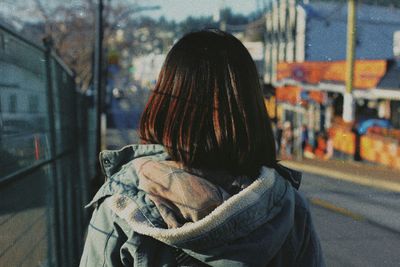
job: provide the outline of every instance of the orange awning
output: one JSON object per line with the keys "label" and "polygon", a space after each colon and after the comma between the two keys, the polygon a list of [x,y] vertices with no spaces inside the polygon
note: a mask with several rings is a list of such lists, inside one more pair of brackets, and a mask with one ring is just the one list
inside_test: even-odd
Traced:
{"label": "orange awning", "polygon": [[[345,83],[345,70],[346,68],[345,61],[334,61],[332,62],[313,62],[291,63],[282,62],[277,64],[277,80],[290,79],[296,80],[308,84],[317,84],[321,82]],[[354,87],[360,89],[367,89],[376,87],[380,80],[386,72],[387,63],[386,60],[355,60],[354,79]]]}

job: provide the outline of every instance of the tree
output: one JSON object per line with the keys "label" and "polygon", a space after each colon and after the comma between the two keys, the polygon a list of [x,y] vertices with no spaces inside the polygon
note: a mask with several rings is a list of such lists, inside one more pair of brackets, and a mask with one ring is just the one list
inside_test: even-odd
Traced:
{"label": "tree", "polygon": [[[6,14],[2,14],[7,20],[12,22],[13,25],[17,25],[17,30],[22,35],[36,43],[41,44],[43,38],[51,36],[54,46],[54,50],[62,59],[76,74],[76,80],[81,86],[81,88],[86,89],[91,81],[92,73],[93,36],[95,8],[94,0],[89,0],[83,1],[78,5],[60,2],[48,2],[45,7],[43,0],[33,0],[31,8],[18,10],[17,12],[10,12]],[[22,2],[17,0],[17,6]]]}
{"label": "tree", "polygon": [[[51,36],[54,46],[55,51],[62,59],[76,74],[76,80],[83,90],[88,88],[92,79],[92,61],[94,45],[94,26],[97,0],[84,0],[76,4],[69,2],[54,1],[46,2],[43,0],[36,0],[30,2],[32,6],[28,11],[22,7],[25,1],[15,0],[17,6],[22,6],[14,12],[8,12],[5,14],[1,14],[5,21],[11,21],[11,25],[25,37],[37,43],[41,44],[41,40],[45,37]],[[121,1],[106,4],[104,10],[104,42],[106,43],[116,38],[117,30],[124,29],[131,24],[132,20],[131,14],[135,11],[140,8],[136,1]],[[125,42],[118,44],[120,48],[132,47],[132,45]]]}

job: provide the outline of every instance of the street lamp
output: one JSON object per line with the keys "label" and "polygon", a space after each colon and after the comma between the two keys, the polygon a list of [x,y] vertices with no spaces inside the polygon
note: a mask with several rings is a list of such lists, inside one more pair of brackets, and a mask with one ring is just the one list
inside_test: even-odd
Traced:
{"label": "street lamp", "polygon": [[[99,154],[101,150],[105,149],[105,131],[106,127],[104,109],[104,92],[102,84],[103,58],[103,35],[104,37],[103,11],[104,9],[103,0],[98,0],[98,3],[96,12],[95,35],[94,63],[94,70],[93,81],[94,89],[96,92],[96,109],[97,119],[96,117],[97,125],[97,151]],[[126,18],[133,13],[145,11],[154,10],[160,9],[160,6],[142,6],[140,7],[133,7],[128,9],[118,16],[115,21],[118,22],[109,29],[111,31],[115,29],[119,21]]]}

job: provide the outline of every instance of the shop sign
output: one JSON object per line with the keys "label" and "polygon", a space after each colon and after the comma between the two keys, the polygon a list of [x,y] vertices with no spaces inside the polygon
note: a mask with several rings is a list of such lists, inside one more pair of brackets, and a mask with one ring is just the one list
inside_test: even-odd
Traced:
{"label": "shop sign", "polygon": [[[295,63],[290,63],[282,62],[277,64],[277,80],[290,79],[310,84],[317,84],[324,81],[326,82],[345,83],[345,77],[346,61],[320,62],[309,62]],[[385,73],[387,64],[386,60],[355,60],[354,81],[354,88],[363,89],[375,88]]]}
{"label": "shop sign", "polygon": [[286,86],[282,87],[277,87],[276,90],[276,100],[279,101],[284,102],[288,102],[292,104],[296,104],[300,102],[301,99],[300,94],[301,96],[301,91],[300,87],[294,86]]}
{"label": "shop sign", "polygon": [[278,63],[277,68],[277,81],[287,78],[293,79],[294,80],[312,84],[316,84],[321,81],[321,68],[324,68],[325,62],[314,62],[292,63],[288,63],[284,62],[282,63]]}
{"label": "shop sign", "polygon": [[295,66],[292,70],[292,76],[295,80],[303,82],[304,80],[305,82],[306,73],[306,69],[304,67],[300,66]]}
{"label": "shop sign", "polygon": [[310,98],[308,99],[320,104],[324,104],[326,101],[326,94],[325,92],[317,91],[309,91],[309,95],[307,96]]}
{"label": "shop sign", "polygon": [[317,90],[311,91],[304,91],[304,90],[300,92],[301,100],[306,102],[307,103],[311,101],[312,102],[320,104],[325,104],[326,102],[326,93],[322,91]]}

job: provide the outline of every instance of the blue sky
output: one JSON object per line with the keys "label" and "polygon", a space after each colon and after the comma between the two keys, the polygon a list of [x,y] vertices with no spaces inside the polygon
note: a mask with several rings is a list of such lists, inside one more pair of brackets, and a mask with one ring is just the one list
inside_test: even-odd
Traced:
{"label": "blue sky", "polygon": [[229,7],[236,13],[248,14],[256,10],[257,6],[257,0],[188,0],[148,0],[146,1],[138,1],[139,5],[143,2],[143,6],[148,5],[160,5],[161,9],[158,11],[153,11],[143,12],[143,14],[150,15],[153,17],[157,17],[163,15],[169,19],[173,19],[179,22],[189,16],[213,16],[217,11],[220,6],[224,6]]}

